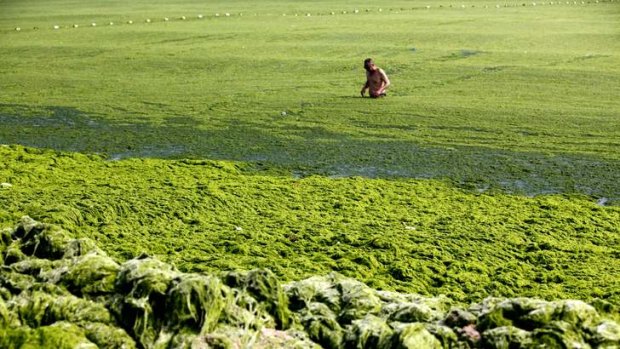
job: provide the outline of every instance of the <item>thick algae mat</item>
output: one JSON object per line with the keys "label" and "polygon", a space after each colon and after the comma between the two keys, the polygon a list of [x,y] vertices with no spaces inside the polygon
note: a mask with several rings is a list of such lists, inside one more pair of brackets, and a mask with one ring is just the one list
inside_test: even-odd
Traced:
{"label": "thick algae mat", "polygon": [[[620,39],[620,2],[611,0],[544,3],[482,0],[447,1],[387,0],[374,4],[350,0],[260,0],[200,1],[196,0],[68,1],[29,0],[0,2],[0,125],[0,143],[87,153],[105,153],[114,158],[140,157],[189,158],[254,162],[291,169],[297,173],[374,177],[447,178],[477,189],[498,188],[521,194],[578,193],[616,201],[620,199],[620,122]],[[372,56],[391,78],[390,98],[379,100],[358,98],[364,75],[362,60]]]}
{"label": "thick algae mat", "polygon": [[[389,0],[363,8],[351,0],[302,1],[276,0],[252,1],[135,0],[129,1],[30,1],[0,3],[0,143],[58,150],[50,151],[16,146],[0,147],[0,347],[89,348],[213,347],[442,348],[617,348],[620,295],[619,203],[620,76],[619,1],[496,4],[486,0],[455,4],[414,0]],[[357,97],[363,75],[359,62],[368,55],[376,59],[394,81],[388,98],[376,101]]]}
{"label": "thick algae mat", "polygon": [[620,344],[620,329],[617,306],[598,299],[592,305],[576,300],[545,301],[525,298],[491,298],[462,308],[446,297],[422,297],[418,295],[375,290],[355,280],[332,273],[282,285],[276,276],[266,268],[243,273],[229,272],[216,275],[182,273],[170,265],[144,255],[119,264],[105,254],[89,238],[75,239],[58,227],[37,222],[25,216],[16,228],[2,230],[0,235],[2,262],[0,277],[0,346],[5,348],[336,348],[617,348]]}
{"label": "thick algae mat", "polygon": [[374,288],[426,295],[445,295],[458,302],[477,302],[488,296],[514,297],[518,296],[537,297],[548,300],[573,298],[589,301],[598,298],[620,305],[620,207],[597,205],[593,199],[581,196],[547,195],[530,198],[489,192],[483,193],[465,191],[445,182],[426,180],[390,180],[355,178],[293,177],[287,174],[239,163],[190,160],[129,159],[113,162],[99,156],[39,150],[14,146],[0,147],[0,157],[5,160],[0,166],[0,225],[10,227],[25,214],[46,223],[58,224],[77,237],[91,239],[119,263],[145,252],[175,266],[183,272],[212,272],[269,268],[283,281],[291,281],[335,271],[366,283]]}

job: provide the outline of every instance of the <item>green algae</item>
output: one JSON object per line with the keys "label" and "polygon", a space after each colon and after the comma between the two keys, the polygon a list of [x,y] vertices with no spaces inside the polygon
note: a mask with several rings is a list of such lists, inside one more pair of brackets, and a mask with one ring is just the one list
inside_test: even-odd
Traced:
{"label": "green algae", "polygon": [[168,327],[175,331],[175,326],[181,328],[185,327],[193,329],[197,333],[209,333],[215,328],[224,309],[227,302],[223,300],[223,290],[222,283],[218,278],[200,275],[190,275],[182,279],[176,280],[171,284],[167,293],[167,297],[165,308],[171,315],[168,320],[169,322]]}
{"label": "green algae", "polygon": [[438,338],[429,332],[423,323],[413,323],[397,327],[397,333],[394,340],[396,344],[391,346],[391,348],[404,349],[423,348],[421,347],[432,349],[439,349],[451,346],[447,345],[443,346]]}
{"label": "green algae", "polygon": [[111,311],[122,324],[123,328],[128,329],[128,333],[142,346],[157,342],[158,338],[167,335],[163,331],[165,324],[164,312],[166,299],[165,295],[169,286],[177,275],[173,267],[155,259],[140,257],[124,263],[121,267],[117,277],[117,289],[120,293],[114,295],[111,301]]}
{"label": "green algae", "polygon": [[[270,268],[281,280],[290,281],[336,271],[343,275],[356,278],[376,288],[429,295],[442,293],[457,301],[471,302],[489,296],[556,298],[600,299],[618,305],[620,274],[616,248],[620,234],[620,209],[612,206],[599,206],[589,197],[566,195],[547,195],[530,198],[499,193],[472,193],[441,181],[400,179],[394,180],[355,178],[332,179],[319,176],[294,178],[273,169],[261,170],[246,164],[210,161],[179,161],[148,159],[109,161],[100,156],[58,152],[12,146],[0,148],[0,155],[8,160],[0,169],[1,180],[14,183],[12,188],[0,191],[3,226],[12,226],[23,214],[30,214],[41,222],[58,224],[75,236],[72,252],[62,252],[74,256],[87,254],[99,248],[120,262],[146,252],[184,272],[244,271],[256,268]],[[4,229],[2,260],[9,264],[18,262],[32,253],[54,253],[54,257],[61,257],[58,247],[68,240],[53,231],[31,240],[24,250],[11,242],[26,231],[11,237]],[[102,279],[101,288],[110,289],[112,280]],[[39,183],[39,190],[29,183]]]}
{"label": "green algae", "polygon": [[105,255],[97,254],[87,254],[70,266],[66,272],[60,278],[60,283],[74,294],[95,296],[101,294],[106,294],[114,292],[116,287],[116,278],[120,269],[119,265]]}
{"label": "green algae", "polygon": [[527,331],[511,326],[507,326],[503,327],[496,327],[485,332],[485,335],[482,341],[484,347],[489,347],[501,349],[518,348],[525,348],[533,346],[530,335]]}
{"label": "green algae", "polygon": [[[74,348],[189,348],[200,347],[229,348],[244,347],[267,348],[285,347],[290,348],[466,348],[479,343],[488,348],[584,347],[593,345],[603,348],[612,348],[620,343],[620,325],[613,319],[617,315],[611,304],[598,302],[598,308],[578,300],[557,300],[549,302],[530,298],[489,298],[465,308],[443,296],[433,297],[377,290],[335,272],[282,285],[274,273],[264,268],[245,272],[222,272],[216,275],[183,272],[157,259],[143,255],[119,264],[95,248],[82,255],[73,255],[76,242],[86,243],[57,226],[40,223],[26,216],[12,232],[12,245],[30,250],[31,241],[37,241],[53,232],[65,243],[42,257],[33,252],[22,261],[0,268],[2,287],[7,289],[0,301],[0,346],[10,348]],[[113,283],[114,287],[85,290],[86,280],[93,280],[92,285]],[[27,262],[34,266],[45,265],[45,271],[33,273],[34,268],[16,267]]]}
{"label": "green algae", "polygon": [[290,327],[291,317],[289,309],[289,300],[287,294],[283,291],[279,280],[271,270],[267,269],[261,270],[253,270],[243,274],[235,273],[229,273],[223,276],[223,278],[228,286],[240,289],[248,293],[254,298],[261,303],[261,307],[274,318],[278,329],[286,329]]}
{"label": "green algae", "polygon": [[22,324],[32,327],[38,327],[52,324],[59,321],[76,322],[80,321],[95,322],[106,324],[111,322],[111,316],[107,309],[101,304],[76,297],[72,295],[52,295],[38,291],[29,292],[21,292],[17,297],[12,298],[11,309],[18,317]]}
{"label": "green algae", "polygon": [[601,348],[611,348],[619,343],[620,343],[620,326],[618,323],[609,321],[604,321],[597,325],[595,330],[592,336],[592,341]]}
{"label": "green algae", "polygon": [[[380,19],[376,6],[362,16],[328,17],[322,3],[267,1],[254,17],[235,18],[234,26],[210,20],[208,39],[200,23],[143,26],[72,32],[69,47],[57,38],[69,32],[24,30],[25,38],[4,29],[0,86],[6,97],[0,107],[0,142],[111,155],[107,156],[62,153],[15,147],[0,150],[0,229],[27,214],[42,222],[62,225],[68,234],[34,221],[0,232],[0,347],[150,347],[313,347],[305,336],[270,328],[303,328],[311,339],[327,347],[364,347],[391,346],[410,347],[456,347],[465,326],[477,326],[487,347],[619,347],[618,323],[599,319],[596,313],[618,319],[620,298],[618,253],[620,214],[616,207],[600,207],[618,202],[617,53],[614,4],[517,8],[489,13],[478,0],[466,11],[420,11],[419,3],[389,1],[401,9]],[[396,88],[391,98],[372,104],[346,96],[358,71],[350,57],[368,43],[391,58],[383,60]],[[0,17],[1,26],[10,27],[16,19],[38,26],[67,18],[91,21],[89,9],[30,3],[7,5]],[[391,24],[381,38],[358,34],[369,20]],[[268,12],[312,10],[312,17],[290,26],[294,16],[279,19]],[[241,163],[202,160],[156,161],[134,159],[112,162],[127,157],[204,158],[245,161]],[[254,82],[277,66],[279,71],[268,91],[257,92]],[[144,15],[144,9],[104,6],[108,16]],[[32,328],[21,327],[15,300],[19,301]],[[334,271],[344,274],[302,280],[306,284],[280,284]],[[529,198],[507,195],[497,189],[520,194],[559,193]],[[196,6],[176,1],[173,10],[196,11]],[[241,276],[235,284],[221,276],[222,269]],[[413,27],[417,48],[396,49],[410,40]],[[114,316],[107,320],[90,302],[102,305]],[[547,302],[559,298],[580,298],[593,304],[571,302]],[[491,298],[479,303],[484,296],[545,298],[541,300]],[[374,292],[373,288],[422,293],[425,297],[385,291]],[[162,318],[173,307],[183,310],[170,320]],[[160,18],[168,13],[145,5],[146,10]],[[241,12],[246,1],[228,4]],[[405,180],[401,177],[436,178],[430,181]],[[470,302],[476,304],[467,310],[453,307]],[[428,296],[447,293],[454,301]],[[158,258],[132,258],[145,252]],[[334,6],[351,7],[350,2],[334,2]],[[404,320],[430,323],[399,325]],[[118,91],[133,91],[131,99]]]}
{"label": "green algae", "polygon": [[350,329],[347,333],[344,340],[344,348],[351,349],[355,348],[364,349],[376,348],[381,349],[387,349],[392,347],[392,339],[394,331],[384,320],[373,315],[370,314],[360,319],[353,320],[351,324]]}
{"label": "green algae", "polygon": [[0,324],[2,327],[6,327],[10,325],[9,312],[4,300],[4,297],[0,297]]}
{"label": "green algae", "polygon": [[425,325],[426,330],[432,334],[439,342],[442,348],[458,348],[459,346],[457,334],[451,328],[462,328],[465,326],[450,326],[446,324],[442,324],[430,323]]}
{"label": "green algae", "polygon": [[301,323],[311,339],[325,348],[331,349],[340,347],[343,342],[344,330],[338,322],[336,316],[325,303],[314,302],[307,305],[301,315]]}
{"label": "green algae", "polygon": [[80,321],[79,326],[83,329],[87,339],[97,345],[98,348],[107,349],[115,349],[119,348],[126,349],[132,349],[136,348],[135,342],[127,333],[124,329],[116,327],[113,323],[112,325],[95,322],[88,322]]}
{"label": "green algae", "polygon": [[381,302],[376,293],[364,284],[358,281],[344,278],[338,278],[335,283],[336,287],[340,294],[341,309],[338,314],[340,322],[348,323],[355,319],[359,319],[361,314],[372,314],[379,313],[381,306]]}
{"label": "green algae", "polygon": [[96,349],[99,347],[88,340],[83,330],[79,327],[73,324],[65,322],[58,322],[48,326],[44,326],[33,329],[27,327],[11,328],[0,328],[0,346],[9,349],[41,349],[48,348],[71,349],[79,348],[90,349]]}
{"label": "green algae", "polygon": [[[448,178],[465,187],[482,190],[504,189],[517,193],[583,193],[611,203],[618,199],[618,98],[617,2],[605,1],[557,6],[536,6],[506,3],[499,10],[491,0],[466,1],[467,10],[445,3],[431,5],[419,0],[390,0],[364,8],[357,15],[351,10],[361,4],[346,0],[306,1],[264,0],[259,6],[248,0],[202,4],[184,0],[154,1],[138,6],[116,2],[103,5],[89,1],[69,5],[36,0],[5,5],[0,21],[2,39],[0,89],[5,92],[0,111],[0,143],[92,153],[105,153],[116,159],[131,157],[204,158],[250,162],[260,167],[280,166],[300,175],[387,177]],[[390,98],[379,101],[356,97],[364,73],[359,61],[372,52],[394,81]],[[224,18],[213,17],[224,7],[234,15]],[[204,20],[190,19],[188,13],[204,12]],[[369,22],[390,30],[379,33],[370,29]],[[267,75],[271,81],[270,87],[258,88]],[[129,17],[136,17],[132,25],[125,24]],[[92,5],[102,11],[93,15]],[[293,15],[311,12],[311,17]],[[100,26],[111,21],[116,26]]]}

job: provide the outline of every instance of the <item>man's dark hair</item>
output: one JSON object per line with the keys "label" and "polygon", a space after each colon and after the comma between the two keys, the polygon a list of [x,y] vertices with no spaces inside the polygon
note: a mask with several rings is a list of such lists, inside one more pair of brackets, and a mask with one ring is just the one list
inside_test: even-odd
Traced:
{"label": "man's dark hair", "polygon": [[367,69],[367,72],[370,68],[370,64],[374,63],[373,62],[371,58],[368,58],[364,60],[364,67],[366,71]]}

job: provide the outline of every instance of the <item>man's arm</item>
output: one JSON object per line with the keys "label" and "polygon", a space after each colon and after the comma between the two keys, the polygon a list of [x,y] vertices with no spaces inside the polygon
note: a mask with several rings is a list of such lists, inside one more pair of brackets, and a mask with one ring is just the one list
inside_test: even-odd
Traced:
{"label": "man's arm", "polygon": [[379,71],[381,79],[383,82],[384,83],[379,92],[379,94],[383,93],[390,85],[391,84],[389,79],[383,69],[379,69]]}
{"label": "man's arm", "polygon": [[369,82],[367,78],[366,82],[363,87],[361,91],[360,92],[361,96],[363,97],[365,95],[365,91],[369,88]]}

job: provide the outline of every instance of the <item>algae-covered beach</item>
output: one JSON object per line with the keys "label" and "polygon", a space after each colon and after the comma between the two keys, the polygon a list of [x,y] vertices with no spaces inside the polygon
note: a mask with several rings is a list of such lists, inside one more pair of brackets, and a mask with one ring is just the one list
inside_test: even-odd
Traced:
{"label": "algae-covered beach", "polygon": [[[116,2],[34,1],[0,3],[0,347],[5,348],[289,348],[616,348],[620,346],[620,123],[620,1],[524,2],[391,0],[375,4],[343,0],[326,1],[246,0],[203,2],[189,0]],[[374,100],[358,96],[365,79],[362,62],[371,56],[393,81],[386,98]]]}

